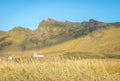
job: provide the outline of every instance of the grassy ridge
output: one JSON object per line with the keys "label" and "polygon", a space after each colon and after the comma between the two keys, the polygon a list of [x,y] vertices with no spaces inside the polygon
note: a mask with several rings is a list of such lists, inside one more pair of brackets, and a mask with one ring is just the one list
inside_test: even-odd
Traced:
{"label": "grassy ridge", "polygon": [[[111,28],[104,30],[94,32],[90,34],[76,39],[61,43],[61,44],[56,45],[46,48],[45,48],[41,50],[40,49],[34,50],[28,50],[23,52],[23,51],[16,50],[17,51],[7,51],[7,50],[2,53],[1,51],[1,56],[6,56],[10,55],[14,57],[21,56],[21,57],[28,56],[33,56],[33,52],[37,51],[44,54],[45,56],[48,55],[63,55],[68,57],[70,56],[74,57],[78,56],[76,57],[87,58],[120,58],[120,32],[119,34],[120,28],[112,27]],[[13,46],[12,50],[13,48],[15,49]],[[11,49],[10,47],[9,49]]]}
{"label": "grassy ridge", "polygon": [[91,32],[102,28],[105,29],[108,27],[114,26],[114,25],[107,23],[101,22],[91,19],[89,21],[85,22],[62,22],[54,20],[49,18],[48,20],[43,20],[39,25],[37,29],[35,30],[34,31],[27,28],[22,27],[18,26],[19,27],[14,27],[14,28],[7,32],[1,32],[0,30],[0,51],[4,52],[9,51],[27,51],[36,49],[40,49],[62,43],[69,40],[75,39],[84,35],[91,33]]}
{"label": "grassy ridge", "polygon": [[59,44],[55,46],[50,47],[39,51],[42,52],[46,54],[63,54],[67,52],[72,53],[76,54],[75,53],[75,52],[77,53],[81,53],[79,54],[83,53],[84,55],[84,53],[93,54],[91,53],[96,54],[113,54],[117,55],[115,54],[119,55],[120,53],[120,35],[119,31],[120,33],[120,28],[110,27],[112,28],[106,29],[108,30],[103,30],[99,32],[99,31],[94,32],[86,36],[81,37],[77,39],[71,40],[73,41],[68,41],[61,44]]}
{"label": "grassy ridge", "polygon": [[93,60],[88,59],[74,60],[62,59],[58,57],[55,57],[54,60],[48,59],[42,59],[44,60],[36,59],[37,60],[33,59],[32,58],[25,61],[22,59],[21,58],[20,62],[12,61],[3,61],[1,62],[0,71],[0,81],[119,81],[120,79],[120,60],[114,59],[106,59],[102,60],[92,59]]}

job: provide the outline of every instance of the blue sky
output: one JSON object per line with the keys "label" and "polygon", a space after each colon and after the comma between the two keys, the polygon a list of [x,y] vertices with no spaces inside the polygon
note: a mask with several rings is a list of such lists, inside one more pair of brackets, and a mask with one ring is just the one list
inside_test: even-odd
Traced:
{"label": "blue sky", "polygon": [[92,18],[93,19],[105,22],[120,22],[120,0],[0,0],[0,30],[8,31],[14,27],[19,26],[26,27],[34,30],[35,29],[39,26],[38,25],[43,19],[52,18],[59,21],[63,21],[67,20],[69,21],[76,22],[87,21]]}

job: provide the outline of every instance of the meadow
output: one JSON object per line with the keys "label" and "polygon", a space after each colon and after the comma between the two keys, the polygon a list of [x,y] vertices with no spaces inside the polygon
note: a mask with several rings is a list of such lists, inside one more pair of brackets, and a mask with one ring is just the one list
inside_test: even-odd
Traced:
{"label": "meadow", "polygon": [[[5,40],[12,39],[13,41],[13,45],[10,45],[6,44],[5,42],[5,45],[9,45],[8,46],[1,48],[0,53],[0,81],[120,81],[120,32],[120,28],[114,27],[112,27],[105,30],[95,31],[87,35],[82,36],[68,41],[65,41],[59,44],[49,46],[41,49],[37,48],[28,42],[28,46],[29,45],[35,49],[29,49],[25,50],[24,47],[25,49],[24,42],[23,44],[20,42],[24,40],[22,39],[18,39],[24,37],[24,35],[20,34],[22,36],[20,37],[16,35],[20,33],[15,34],[14,35],[12,31],[11,37]],[[32,58],[33,54],[36,50],[39,53],[43,54],[46,56],[43,58]],[[4,58],[8,56],[12,56],[14,60],[8,61]],[[4,39],[0,44],[4,44]],[[23,49],[21,51],[21,47],[22,45]],[[1,40],[5,38],[1,37]],[[53,42],[56,40],[50,40]],[[67,37],[62,36],[65,38]],[[35,45],[37,44],[36,42]]]}
{"label": "meadow", "polygon": [[1,60],[0,69],[0,81],[120,81],[120,59],[81,59],[83,58],[75,59],[68,59],[63,57],[57,56],[56,57],[52,57],[38,58],[19,58],[11,60],[12,61]]}

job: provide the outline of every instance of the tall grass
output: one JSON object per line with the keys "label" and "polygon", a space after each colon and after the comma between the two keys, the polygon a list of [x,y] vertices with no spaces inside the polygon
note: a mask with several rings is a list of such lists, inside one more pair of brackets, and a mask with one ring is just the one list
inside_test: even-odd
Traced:
{"label": "tall grass", "polygon": [[20,58],[19,60],[5,61],[6,60],[1,61],[0,68],[0,81],[120,81],[120,60],[118,59],[80,59],[74,60],[76,59],[71,60],[58,57],[53,57],[55,58],[47,58],[43,59],[37,58],[39,59],[30,58],[22,59]]}

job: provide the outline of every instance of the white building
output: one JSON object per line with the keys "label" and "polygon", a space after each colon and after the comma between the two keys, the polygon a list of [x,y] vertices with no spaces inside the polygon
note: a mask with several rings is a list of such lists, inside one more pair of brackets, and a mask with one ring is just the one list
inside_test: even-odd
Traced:
{"label": "white building", "polygon": [[32,57],[42,57],[40,58],[44,57],[44,55],[36,52],[34,52],[34,56]]}
{"label": "white building", "polygon": [[8,56],[7,58],[7,62],[8,61],[12,60],[12,56]]}

